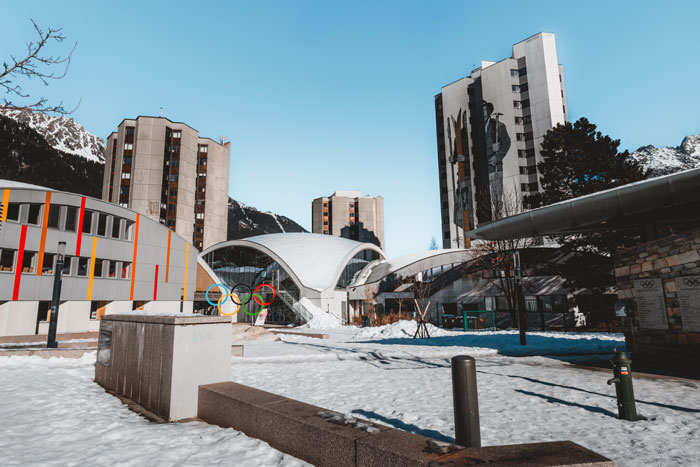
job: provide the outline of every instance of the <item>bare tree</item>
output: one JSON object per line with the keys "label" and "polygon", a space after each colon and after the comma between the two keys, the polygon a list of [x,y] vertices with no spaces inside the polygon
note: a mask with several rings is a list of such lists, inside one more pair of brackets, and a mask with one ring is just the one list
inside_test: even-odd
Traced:
{"label": "bare tree", "polygon": [[[496,288],[505,297],[509,310],[517,310],[517,295],[516,280],[514,272],[513,253],[519,250],[537,245],[535,240],[531,238],[521,238],[506,240],[494,240],[490,241],[480,240],[472,242],[472,249],[475,253],[474,260],[470,265],[468,273],[471,277],[485,280],[487,284]],[[523,197],[516,189],[502,194],[499,201],[490,201],[490,210],[493,220],[503,219],[523,212]],[[480,198],[490,200],[495,196],[485,196]]]}
{"label": "bare tree", "polygon": [[414,302],[416,306],[416,310],[418,315],[418,324],[414,338],[430,338],[430,336],[426,324],[429,320],[428,314],[431,303],[429,299],[431,292],[430,283],[423,280],[423,274],[421,272],[415,276],[415,281],[413,285]]}
{"label": "bare tree", "polygon": [[6,96],[2,100],[2,106],[11,109],[27,109],[39,112],[61,114],[67,114],[72,112],[65,109],[61,101],[56,105],[50,104],[46,98],[41,97],[33,103],[22,105],[12,99],[30,99],[30,94],[24,91],[20,82],[24,80],[38,79],[47,87],[51,80],[57,80],[65,77],[69,67],[72,55],[77,45],[77,42],[66,56],[48,54],[48,49],[51,43],[61,43],[66,39],[62,34],[62,29],[48,28],[45,32],[32,20],[38,38],[27,43],[27,51],[19,57],[11,54],[8,61],[3,61],[2,70],[0,70],[0,87],[4,89]]}

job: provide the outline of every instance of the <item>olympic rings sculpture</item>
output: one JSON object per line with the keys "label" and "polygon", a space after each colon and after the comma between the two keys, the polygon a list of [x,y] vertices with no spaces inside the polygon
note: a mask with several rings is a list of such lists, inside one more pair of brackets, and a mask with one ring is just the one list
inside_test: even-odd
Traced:
{"label": "olympic rings sculpture", "polygon": [[[277,293],[275,289],[272,285],[265,283],[258,285],[253,292],[247,284],[238,284],[231,290],[224,284],[216,283],[209,286],[205,292],[205,296],[208,303],[213,306],[217,306],[220,315],[227,316],[233,316],[242,309],[248,316],[255,316],[261,312],[265,306],[269,305],[275,300]],[[228,293],[222,294],[217,303],[213,303],[209,298],[209,291],[216,286],[224,288]],[[273,295],[269,302],[263,302],[258,292],[262,287],[266,287],[271,288]],[[253,313],[249,312],[245,309],[245,305],[249,303],[252,297],[257,303],[263,307],[257,312]],[[236,306],[235,312],[225,313],[221,310],[221,305],[226,302],[230,297],[232,301]],[[241,292],[241,289],[247,289],[247,294]],[[242,295],[246,297],[242,301],[240,297]]]}

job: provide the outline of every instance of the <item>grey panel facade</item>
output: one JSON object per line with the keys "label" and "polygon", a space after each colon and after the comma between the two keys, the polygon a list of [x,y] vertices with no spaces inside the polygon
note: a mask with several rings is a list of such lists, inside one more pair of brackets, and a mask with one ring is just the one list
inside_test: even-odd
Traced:
{"label": "grey panel facade", "polygon": [[435,97],[439,181],[443,239],[443,248],[462,248],[471,246],[466,234],[482,223],[527,209],[523,200],[524,196],[539,191],[537,163],[541,161],[540,147],[544,134],[553,127],[567,120],[566,101],[563,80],[563,68],[558,62],[554,34],[540,33],[514,45],[512,57],[496,62],[485,61],[468,76],[443,87],[442,92]]}

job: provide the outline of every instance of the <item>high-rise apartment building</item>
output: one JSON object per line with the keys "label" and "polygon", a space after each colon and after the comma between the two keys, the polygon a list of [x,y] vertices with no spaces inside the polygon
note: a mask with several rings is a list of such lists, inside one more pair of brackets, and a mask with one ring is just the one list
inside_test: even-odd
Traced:
{"label": "high-rise apartment building", "polygon": [[166,118],[140,116],[135,119],[125,119],[107,139],[105,159],[104,185],[102,199],[134,210],[164,224],[201,250],[227,239],[228,193],[230,142],[221,144],[209,138],[202,138],[195,129],[183,123],[170,121]]}
{"label": "high-rise apartment building", "polygon": [[337,191],[330,196],[314,199],[312,203],[312,233],[334,235],[362,242],[370,242],[384,249],[384,211],[383,200],[381,196],[376,197],[364,196],[358,191]]}
{"label": "high-rise apartment building", "polygon": [[464,234],[482,222],[509,215],[527,208],[522,196],[539,191],[537,163],[541,161],[540,147],[544,134],[554,126],[568,120],[562,67],[558,62],[554,33],[540,33],[513,45],[512,56],[497,62],[485,61],[468,76],[445,86],[435,99],[443,244],[445,248],[470,247]]}

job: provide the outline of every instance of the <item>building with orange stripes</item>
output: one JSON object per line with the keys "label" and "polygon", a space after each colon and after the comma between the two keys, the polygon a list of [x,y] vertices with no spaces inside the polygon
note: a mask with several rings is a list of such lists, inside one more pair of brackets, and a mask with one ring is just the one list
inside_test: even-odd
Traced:
{"label": "building with orange stripes", "polygon": [[191,311],[197,271],[198,251],[190,242],[157,221],[126,208],[104,201],[84,196],[0,179],[2,206],[0,217],[0,336],[43,334],[47,333],[58,242],[67,243],[59,313],[58,332],[81,332],[98,330],[100,315],[139,309],[158,311],[179,311],[182,299],[184,312]]}

